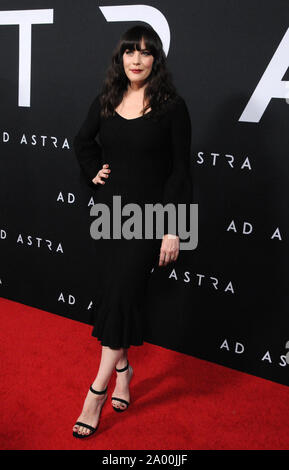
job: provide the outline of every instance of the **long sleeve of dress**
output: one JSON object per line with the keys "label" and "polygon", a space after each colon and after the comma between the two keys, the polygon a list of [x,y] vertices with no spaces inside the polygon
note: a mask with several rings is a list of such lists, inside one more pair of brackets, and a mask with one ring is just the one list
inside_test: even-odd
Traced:
{"label": "long sleeve of dress", "polygon": [[[163,204],[172,203],[176,206],[176,214],[178,214],[177,205],[180,203],[188,204],[192,203],[193,189],[191,174],[191,120],[187,106],[183,98],[179,96],[178,101],[172,112],[171,123],[171,157],[172,155],[171,171],[165,183],[163,194]],[[168,231],[168,224],[165,222],[165,227],[164,234],[170,233],[177,236],[179,232],[176,220],[176,232],[172,230]]]}
{"label": "long sleeve of dress", "polygon": [[74,151],[86,182],[91,187],[96,187],[98,186],[91,181],[102,167],[101,160],[102,148],[95,138],[99,130],[100,124],[100,106],[99,95],[97,95],[90,106],[88,113],[82,125],[77,134],[74,138],[73,143]]}

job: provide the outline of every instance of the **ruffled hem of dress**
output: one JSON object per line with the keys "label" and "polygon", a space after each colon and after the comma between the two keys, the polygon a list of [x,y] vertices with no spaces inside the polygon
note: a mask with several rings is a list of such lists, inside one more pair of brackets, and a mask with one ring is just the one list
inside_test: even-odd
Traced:
{"label": "ruffled hem of dress", "polygon": [[102,346],[106,346],[111,348],[112,349],[119,349],[123,348],[127,349],[131,346],[140,346],[144,344],[144,341],[138,342],[137,343],[135,342],[129,344],[123,345],[112,345],[111,343],[109,344],[100,337],[93,329],[93,330],[91,335],[97,339],[101,344]]}
{"label": "ruffled hem of dress", "polygon": [[[93,327],[91,335],[97,338],[103,346],[107,346],[113,349],[128,348],[131,346],[139,346],[143,345],[143,329],[144,325],[143,321],[144,309],[144,305],[139,303],[128,303],[125,298],[123,298],[118,300],[118,302],[113,302],[107,305],[107,303],[97,302],[90,323]],[[101,301],[104,301],[103,296]]]}

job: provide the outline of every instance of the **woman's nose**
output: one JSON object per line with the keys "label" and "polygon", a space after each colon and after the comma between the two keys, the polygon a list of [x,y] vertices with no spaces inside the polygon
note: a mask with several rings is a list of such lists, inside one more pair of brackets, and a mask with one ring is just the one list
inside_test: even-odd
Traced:
{"label": "woman's nose", "polygon": [[135,64],[139,64],[140,62],[140,55],[138,52],[134,55],[133,62]]}

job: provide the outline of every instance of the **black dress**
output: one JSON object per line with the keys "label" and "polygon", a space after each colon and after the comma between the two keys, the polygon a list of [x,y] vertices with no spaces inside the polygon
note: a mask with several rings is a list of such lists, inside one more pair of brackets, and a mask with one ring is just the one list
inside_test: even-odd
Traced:
{"label": "black dress", "polygon": [[[95,189],[94,203],[101,202],[112,208],[113,196],[121,196],[121,207],[128,203],[138,203],[144,210],[144,203],[192,203],[192,187],[190,171],[191,123],[189,113],[184,99],[180,97],[168,106],[164,114],[156,120],[149,116],[152,111],[133,119],[127,119],[116,113],[107,119],[100,116],[100,103],[98,94],[90,106],[87,116],[73,142],[75,153],[81,169],[81,173],[87,184]],[[95,272],[96,289],[93,312],[90,322],[93,326],[92,335],[100,340],[102,345],[115,349],[143,345],[146,291],[152,268],[158,265],[162,239],[155,238],[151,239],[122,238],[118,239],[98,239],[93,242],[96,251]],[[111,171],[108,178],[102,178],[104,185],[91,183],[93,179],[107,162]],[[168,233],[166,223],[164,233]]]}

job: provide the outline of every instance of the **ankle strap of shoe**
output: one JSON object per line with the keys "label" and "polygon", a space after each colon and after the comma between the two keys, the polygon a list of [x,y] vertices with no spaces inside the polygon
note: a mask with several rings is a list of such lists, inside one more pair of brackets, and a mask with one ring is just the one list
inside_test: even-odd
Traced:
{"label": "ankle strap of shoe", "polygon": [[115,368],[117,372],[121,372],[127,370],[129,365],[129,361],[127,361],[127,364],[124,368],[120,369]]}
{"label": "ankle strap of shoe", "polygon": [[90,387],[90,391],[96,394],[105,394],[108,388],[108,386],[104,389],[106,390],[101,391],[97,391],[92,388],[92,384]]}

